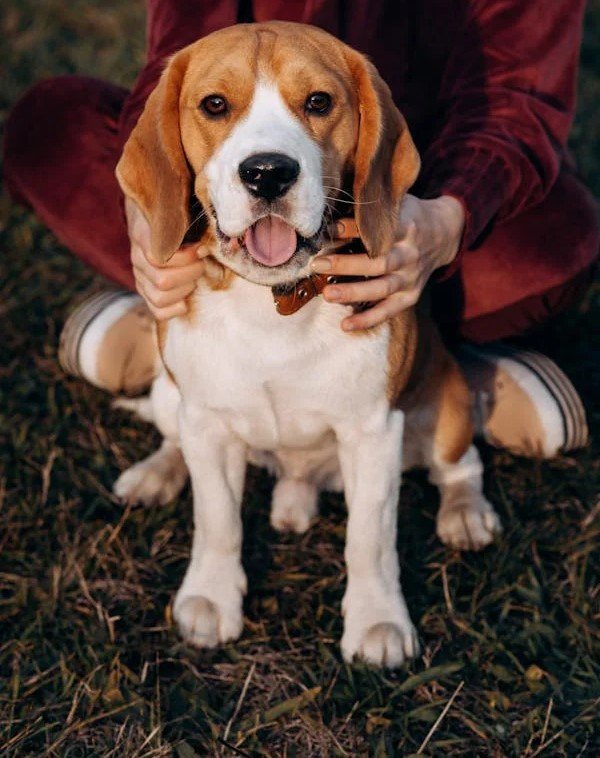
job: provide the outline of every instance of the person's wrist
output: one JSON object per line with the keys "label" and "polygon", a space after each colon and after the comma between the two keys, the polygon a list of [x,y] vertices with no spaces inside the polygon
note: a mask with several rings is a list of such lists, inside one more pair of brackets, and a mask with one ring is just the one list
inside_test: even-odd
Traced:
{"label": "person's wrist", "polygon": [[464,230],[465,222],[465,212],[462,203],[453,196],[445,195],[435,199],[438,214],[440,239],[438,247],[439,253],[438,268],[448,265],[455,259],[458,253]]}

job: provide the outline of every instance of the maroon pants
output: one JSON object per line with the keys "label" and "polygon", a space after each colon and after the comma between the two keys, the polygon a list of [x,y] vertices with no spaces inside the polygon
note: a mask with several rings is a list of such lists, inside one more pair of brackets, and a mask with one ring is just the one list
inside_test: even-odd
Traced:
{"label": "maroon pants", "polygon": [[[129,244],[122,208],[121,193],[113,173],[122,148],[118,133],[118,121],[128,91],[110,84],[82,76],[52,78],[35,86],[17,104],[7,122],[5,144],[5,180],[15,199],[29,206],[69,249],[105,276],[130,289],[134,285],[129,256]],[[433,288],[434,309],[438,320],[464,338],[484,342],[525,333],[576,302],[590,282],[598,250],[600,234],[593,197],[568,169],[563,170],[550,193],[540,204],[506,223],[498,224],[477,250],[467,251],[456,274]]]}

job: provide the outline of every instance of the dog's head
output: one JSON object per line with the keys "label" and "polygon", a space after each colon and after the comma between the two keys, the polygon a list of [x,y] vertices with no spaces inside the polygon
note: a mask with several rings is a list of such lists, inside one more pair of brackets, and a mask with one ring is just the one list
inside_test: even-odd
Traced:
{"label": "dog's head", "polygon": [[318,249],[330,210],[337,204],[348,215],[353,205],[359,232],[369,254],[375,256],[389,251],[395,235],[399,202],[418,174],[419,158],[403,118],[394,105],[388,88],[368,59],[319,29],[291,23],[273,22],[235,26],[213,33],[177,53],[168,64],[124,150],[116,171],[122,190],[138,204],[150,223],[152,255],[165,263],[180,245],[194,219],[190,213],[192,194],[200,201],[210,232],[216,237],[215,256],[221,263],[251,281],[272,285],[296,280]]}

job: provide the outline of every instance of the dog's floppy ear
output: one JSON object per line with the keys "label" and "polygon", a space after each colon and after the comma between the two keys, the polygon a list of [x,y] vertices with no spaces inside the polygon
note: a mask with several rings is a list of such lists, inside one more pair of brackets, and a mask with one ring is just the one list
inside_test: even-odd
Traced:
{"label": "dog's floppy ear", "polygon": [[405,121],[393,102],[389,89],[373,65],[360,54],[354,53],[349,60],[359,100],[359,130],[354,162],[354,176],[353,193],[355,204],[355,216],[360,235],[369,255],[373,257],[387,253],[395,240],[398,223],[399,205],[404,195],[417,178],[420,166],[420,159]]}
{"label": "dog's floppy ear", "polygon": [[124,193],[138,204],[150,224],[151,234],[151,254],[160,263],[166,262],[180,246],[189,224],[190,189],[192,180],[181,141],[179,110],[180,91],[188,60],[187,53],[179,53],[171,59],[157,86],[148,99],[144,110],[125,145],[124,151],[116,169],[117,178]]}

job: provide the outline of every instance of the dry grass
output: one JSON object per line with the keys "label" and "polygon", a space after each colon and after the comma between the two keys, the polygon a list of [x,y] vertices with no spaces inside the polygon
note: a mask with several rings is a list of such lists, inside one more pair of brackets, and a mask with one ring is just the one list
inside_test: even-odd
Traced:
{"label": "dry grass", "polygon": [[[342,554],[345,512],[338,497],[325,499],[321,521],[302,538],[279,538],[268,528],[268,479],[252,470],[246,491],[244,562],[251,580],[243,639],[217,652],[197,653],[181,645],[166,609],[183,573],[190,542],[190,494],[162,509],[124,508],[109,492],[117,472],[152,449],[157,437],[151,429],[111,410],[107,396],[61,374],[56,361],[57,338],[68,304],[92,278],[30,215],[4,202],[0,290],[0,467],[0,744],[6,756],[142,756],[249,755],[254,756],[409,755],[418,751],[435,756],[598,756],[598,610],[598,446],[544,465],[488,451],[488,491],[507,528],[499,543],[478,556],[446,551],[433,536],[436,495],[420,476],[408,476],[403,489],[399,544],[406,595],[423,640],[424,657],[394,675],[342,664],[338,648],[344,573]],[[45,75],[78,71],[128,83],[141,63],[143,17],[137,4],[127,1],[4,0],[0,17],[1,116],[26,86]],[[578,309],[541,338],[570,372],[587,399],[593,431],[599,429],[598,368],[597,294],[592,293]],[[594,0],[589,9],[579,119],[573,136],[576,153],[591,184],[600,191],[600,160],[594,142],[600,119],[600,80],[597,69],[600,4]]]}

